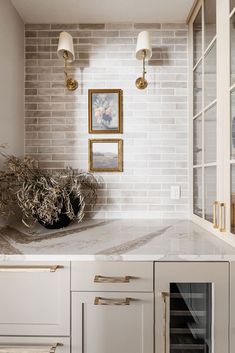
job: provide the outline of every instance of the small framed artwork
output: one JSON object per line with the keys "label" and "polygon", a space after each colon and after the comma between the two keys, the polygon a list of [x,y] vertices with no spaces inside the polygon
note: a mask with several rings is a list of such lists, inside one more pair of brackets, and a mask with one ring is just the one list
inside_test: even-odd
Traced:
{"label": "small framed artwork", "polygon": [[119,139],[89,139],[89,170],[93,172],[123,172],[123,140]]}
{"label": "small framed artwork", "polygon": [[102,134],[115,133],[122,133],[122,89],[89,89],[88,94],[89,116],[89,133],[98,133]]}

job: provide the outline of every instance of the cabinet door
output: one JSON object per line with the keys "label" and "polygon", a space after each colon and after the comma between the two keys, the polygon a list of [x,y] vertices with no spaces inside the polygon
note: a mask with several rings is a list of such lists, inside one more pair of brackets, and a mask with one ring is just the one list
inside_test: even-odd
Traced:
{"label": "cabinet door", "polygon": [[195,11],[190,23],[191,57],[190,61],[191,69],[191,81],[192,79],[191,94],[192,99],[190,107],[192,119],[191,123],[192,133],[192,151],[191,156],[192,162],[191,166],[192,213],[192,217],[199,223],[206,225],[209,229],[213,229],[213,222],[216,227],[213,217],[213,210],[216,204],[216,201],[220,194],[218,183],[220,179],[219,174],[220,169],[218,165],[220,160],[220,157],[217,152],[218,131],[217,126],[218,122],[217,115],[217,48],[216,25],[216,1],[212,0],[200,0],[197,4]]}
{"label": "cabinet door", "polygon": [[59,263],[47,262],[24,262],[22,263],[14,262],[8,263],[0,263],[0,336],[10,335],[15,336],[70,336],[70,262]]}
{"label": "cabinet door", "polygon": [[224,84],[224,94],[223,101],[225,106],[224,111],[224,141],[225,145],[224,152],[225,165],[224,172],[225,196],[224,200],[226,208],[224,206],[224,218],[226,214],[225,229],[228,235],[233,237],[229,237],[233,244],[235,244],[234,233],[235,235],[235,7],[234,2],[231,1],[229,9],[228,0],[225,1],[226,7],[225,19],[226,39],[226,55],[224,62],[226,69],[224,73],[226,80]]}
{"label": "cabinet door", "polygon": [[135,293],[125,292],[121,293],[93,292],[72,292],[72,353],[143,353],[153,353],[153,317],[154,313],[153,304],[153,293]]}
{"label": "cabinet door", "polygon": [[195,263],[179,262],[177,263],[157,263],[155,272],[156,290],[155,297],[156,333],[156,353],[179,353],[183,352],[200,353],[228,353],[229,321],[229,263]]}

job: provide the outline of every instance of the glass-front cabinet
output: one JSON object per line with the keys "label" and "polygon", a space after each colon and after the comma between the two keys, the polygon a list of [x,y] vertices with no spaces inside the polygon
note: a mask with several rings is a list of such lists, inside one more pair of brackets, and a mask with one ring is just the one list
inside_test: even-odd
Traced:
{"label": "glass-front cabinet", "polygon": [[193,202],[193,213],[199,217],[206,220],[211,223],[213,222],[213,204],[217,197],[217,96],[217,63],[216,22],[216,2],[212,0],[204,0],[198,7],[191,25],[192,37],[192,67],[193,85],[192,89],[193,101],[192,113],[193,143]]}
{"label": "glass-front cabinet", "polygon": [[191,203],[192,219],[206,228],[226,238],[235,245],[235,0],[199,0],[196,5],[189,21],[190,41],[190,74],[191,78],[190,91],[191,148]]}
{"label": "glass-front cabinet", "polygon": [[[171,263],[156,263],[155,274],[156,288],[155,305],[156,315],[159,319],[156,328],[156,353],[228,353],[229,346],[228,341],[228,321],[229,275],[229,267],[228,263]],[[187,271],[184,270],[187,265]]]}

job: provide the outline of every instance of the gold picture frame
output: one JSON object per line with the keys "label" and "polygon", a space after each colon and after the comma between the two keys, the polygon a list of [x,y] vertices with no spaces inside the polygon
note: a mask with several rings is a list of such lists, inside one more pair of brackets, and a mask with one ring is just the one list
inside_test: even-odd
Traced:
{"label": "gold picture frame", "polygon": [[94,172],[123,172],[123,139],[89,139],[89,171]]}
{"label": "gold picture frame", "polygon": [[96,134],[117,134],[122,133],[123,126],[122,107],[122,97],[123,93],[121,89],[88,89],[88,111],[89,129],[89,133]]}

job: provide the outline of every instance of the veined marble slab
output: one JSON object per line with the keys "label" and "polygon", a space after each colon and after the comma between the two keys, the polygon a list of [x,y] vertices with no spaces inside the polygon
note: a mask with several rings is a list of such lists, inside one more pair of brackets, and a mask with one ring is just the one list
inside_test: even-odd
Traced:
{"label": "veined marble slab", "polygon": [[33,234],[28,234],[22,225],[16,228],[8,227],[4,227],[0,229],[0,261],[7,260],[29,260],[46,261],[50,260],[91,261],[106,261],[104,260],[125,261],[235,261],[235,248],[226,243],[198,226],[192,222],[187,220],[153,220],[149,219],[143,220],[90,220],[78,225],[77,224],[59,231],[49,231],[40,226],[36,227]]}

